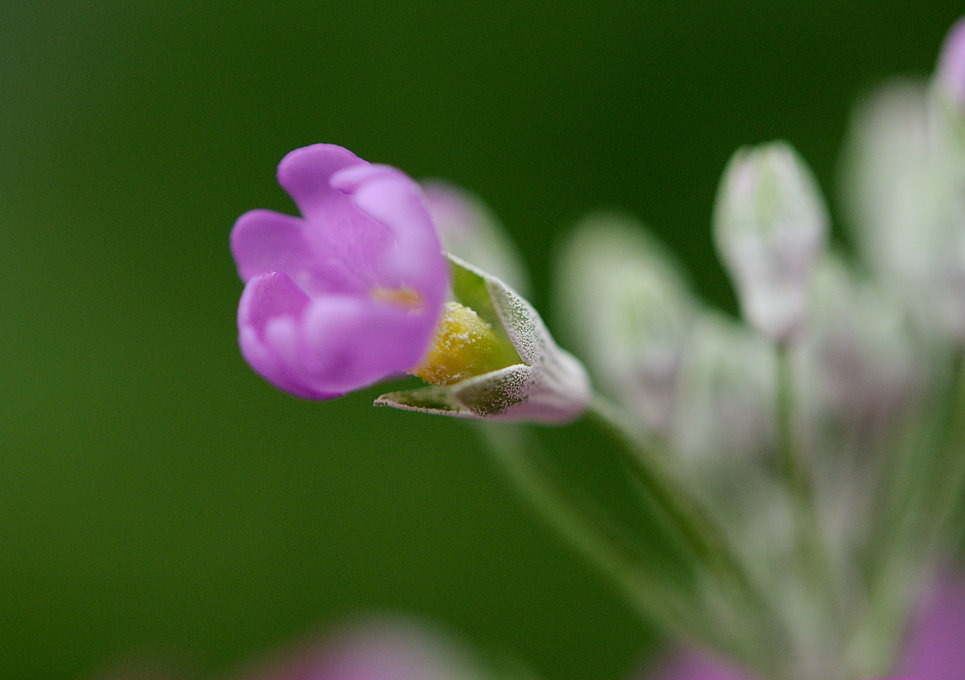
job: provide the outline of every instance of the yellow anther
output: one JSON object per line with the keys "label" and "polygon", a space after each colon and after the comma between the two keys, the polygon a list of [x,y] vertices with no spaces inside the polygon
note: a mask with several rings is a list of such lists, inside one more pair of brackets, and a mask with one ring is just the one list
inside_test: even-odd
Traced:
{"label": "yellow anther", "polygon": [[432,384],[448,385],[519,362],[514,349],[507,341],[499,337],[490,325],[470,308],[455,302],[447,302],[430,350],[418,366],[410,372]]}

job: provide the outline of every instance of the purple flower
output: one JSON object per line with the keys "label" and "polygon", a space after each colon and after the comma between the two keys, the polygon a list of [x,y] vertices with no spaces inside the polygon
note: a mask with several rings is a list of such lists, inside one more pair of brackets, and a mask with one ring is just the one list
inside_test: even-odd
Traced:
{"label": "purple flower", "polygon": [[231,235],[231,248],[245,286],[238,312],[239,340],[242,353],[254,370],[283,390],[309,399],[329,399],[414,368],[426,353],[434,335],[448,287],[448,268],[422,193],[415,181],[396,169],[363,161],[347,150],[333,145],[319,144],[291,151],[278,165],[278,181],[292,197],[303,215],[299,218],[265,210],[253,210],[238,218]]}
{"label": "purple flower", "polygon": [[[965,605],[965,578],[946,576],[938,579],[924,596],[919,610],[913,618],[895,671],[900,674],[879,680],[961,680],[965,662]],[[664,660],[648,673],[641,676],[642,680],[758,680],[753,676],[728,663],[688,650],[682,650]]]}
{"label": "purple flower", "polygon": [[[234,680],[487,680],[491,677],[476,658],[447,636],[435,630],[404,619],[381,618],[353,623],[324,634],[314,634],[262,656],[254,663],[247,663],[237,672],[217,676]],[[130,658],[114,663],[110,669],[92,676],[98,680],[175,680],[180,678],[197,677],[175,669],[170,663],[162,663],[149,659]]]}
{"label": "purple flower", "polygon": [[961,680],[965,671],[965,578],[944,575],[936,581],[926,593],[919,611],[912,621],[898,668],[900,673],[922,680]]}
{"label": "purple flower", "polygon": [[481,680],[485,677],[476,667],[475,662],[457,645],[441,634],[406,621],[386,621],[359,622],[321,638],[310,638],[304,643],[280,652],[257,667],[240,676],[241,680],[450,680],[475,678]]}

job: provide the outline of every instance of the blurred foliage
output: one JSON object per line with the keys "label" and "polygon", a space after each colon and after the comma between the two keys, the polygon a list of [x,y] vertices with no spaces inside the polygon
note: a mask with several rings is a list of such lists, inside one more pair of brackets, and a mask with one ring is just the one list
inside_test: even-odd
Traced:
{"label": "blurred foliage", "polygon": [[[697,286],[713,301],[732,308],[732,298],[711,252],[708,219],[719,173],[734,147],[775,137],[788,138],[808,158],[827,192],[849,111],[859,94],[892,73],[926,74],[959,7],[948,0],[858,2],[722,2],[697,8],[680,3],[458,2],[121,2],[6,3],[0,23],[0,129],[4,220],[0,242],[0,382],[0,668],[5,678],[85,678],[120,653],[163,649],[206,672],[219,672],[277,643],[361,610],[399,611],[438,621],[480,648],[511,653],[549,679],[624,678],[653,643],[653,633],[513,497],[467,424],[368,408],[376,389],[328,404],[302,403],[272,389],[249,371],[236,350],[234,312],[241,288],[226,246],[233,219],[250,207],[293,208],[274,180],[274,167],[288,149],[318,141],[339,142],[368,159],[391,163],[418,177],[445,177],[479,192],[503,219],[534,271],[536,305],[549,309],[549,270],[555,237],[585,211],[615,204],[639,214],[693,267]],[[603,442],[580,426],[548,438],[586,473]]]}

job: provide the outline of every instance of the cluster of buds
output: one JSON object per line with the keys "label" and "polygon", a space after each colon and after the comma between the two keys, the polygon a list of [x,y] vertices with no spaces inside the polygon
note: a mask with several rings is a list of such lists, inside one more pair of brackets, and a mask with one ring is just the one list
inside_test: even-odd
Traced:
{"label": "cluster of buds", "polygon": [[[631,219],[590,219],[568,243],[560,276],[564,315],[598,382],[660,446],[661,454],[712,516],[767,601],[780,604],[768,613],[782,659],[779,671],[747,656],[740,662],[762,675],[802,679],[865,677],[885,673],[901,662],[910,674],[924,667],[895,657],[911,607],[955,538],[955,516],[965,481],[965,125],[965,21],[952,30],[930,85],[898,83],[877,94],[856,117],[846,155],[846,192],[857,256],[852,259],[828,246],[829,214],[811,170],[787,143],[777,142],[737,151],[725,170],[714,210],[714,234],[718,252],[734,284],[743,322],[729,320],[693,300],[674,264]],[[717,677],[711,665],[686,655],[665,677],[701,680]],[[734,624],[733,606],[711,589],[696,606],[707,613],[724,612],[718,628]],[[962,630],[965,611],[945,622]],[[720,643],[704,638],[699,644],[720,650]],[[736,626],[755,617],[744,612]]]}

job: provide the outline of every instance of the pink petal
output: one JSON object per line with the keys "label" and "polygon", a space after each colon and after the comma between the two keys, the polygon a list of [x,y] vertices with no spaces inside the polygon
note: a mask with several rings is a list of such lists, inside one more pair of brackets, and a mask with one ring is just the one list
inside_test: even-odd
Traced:
{"label": "pink petal", "polygon": [[330,177],[340,169],[354,165],[369,165],[346,149],[335,145],[325,144],[317,144],[293,150],[284,157],[278,167],[277,176],[279,184],[291,195],[303,216],[308,220],[317,216],[326,217],[330,204],[341,199],[340,193],[329,183]]}
{"label": "pink petal", "polygon": [[279,181],[289,191],[304,214],[303,220],[263,210],[249,212],[238,220],[232,233],[232,247],[242,278],[249,279],[238,314],[242,352],[255,370],[279,387],[302,397],[327,399],[412,369],[422,358],[434,334],[448,286],[448,268],[418,185],[399,170],[365,163],[346,150],[332,145],[316,145],[288,153],[279,166]]}
{"label": "pink petal", "polygon": [[425,353],[436,323],[435,310],[426,309],[411,311],[393,304],[346,296],[328,296],[314,300],[303,321],[300,371],[317,389],[345,392],[370,385],[394,374],[400,374],[417,364]]}
{"label": "pink petal", "polygon": [[302,233],[302,219],[266,210],[252,210],[238,218],[231,233],[231,249],[242,280],[247,281],[254,276],[270,271],[285,272],[290,278],[298,280],[300,273],[312,271],[311,253]]}
{"label": "pink petal", "polygon": [[680,650],[657,664],[650,672],[643,675],[646,680],[754,680],[754,677],[724,662],[690,650]]}
{"label": "pink petal", "polygon": [[285,350],[297,346],[300,333],[299,324],[303,312],[310,302],[308,296],[283,273],[271,272],[252,278],[245,287],[239,306],[238,321],[240,346],[243,355],[254,370],[281,389],[302,397],[316,399],[326,399],[340,395],[331,391],[317,390],[306,384],[303,378],[291,370],[291,361],[286,361]]}
{"label": "pink petal", "polygon": [[416,183],[396,169],[381,165],[347,167],[332,177],[332,185],[347,193],[357,208],[379,224],[392,239],[380,256],[380,268],[381,282],[387,286],[411,286],[421,290],[430,282],[446,277],[446,265],[441,255],[442,247],[430,216],[424,196]]}
{"label": "pink petal", "polygon": [[965,578],[946,575],[939,578],[925,596],[921,609],[913,621],[899,668],[902,673],[923,680],[961,680],[965,675]]}

